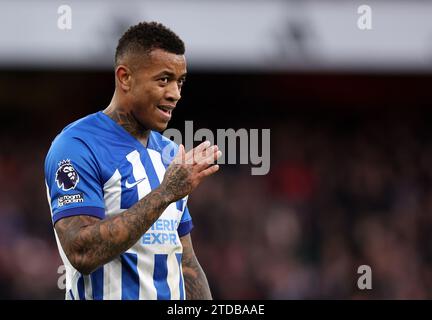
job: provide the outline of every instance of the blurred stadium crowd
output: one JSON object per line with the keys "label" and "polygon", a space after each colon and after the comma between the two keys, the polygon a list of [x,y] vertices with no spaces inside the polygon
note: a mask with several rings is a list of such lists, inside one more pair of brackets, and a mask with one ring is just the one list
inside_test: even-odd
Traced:
{"label": "blurred stadium crowd", "polygon": [[[432,134],[429,125],[432,115],[427,109],[418,108],[413,111],[361,111],[349,108],[330,111],[325,109],[298,111],[271,119],[271,170],[267,176],[251,176],[248,165],[227,165],[216,175],[202,184],[190,197],[189,206],[195,225],[192,235],[196,252],[209,280],[214,298],[227,299],[415,299],[432,298],[432,243],[429,238],[432,231]],[[63,299],[65,291],[58,288],[60,259],[53,234],[43,179],[43,161],[50,142],[58,130],[68,123],[64,118],[52,116],[45,123],[34,113],[27,114],[26,121],[19,121],[20,117],[4,113],[0,138],[0,299]],[[371,266],[373,289],[361,291],[357,287],[357,267],[365,264]],[[66,106],[61,112],[66,113],[71,109]],[[95,96],[90,88],[88,96]]]}
{"label": "blurred stadium crowd", "polygon": [[[301,299],[430,299],[432,295],[432,246],[429,238],[432,227],[432,137],[425,118],[386,121],[345,119],[345,123],[326,123],[306,124],[299,119],[286,122],[272,131],[272,159],[274,160],[269,177],[253,177],[239,171],[224,172],[201,188],[191,197],[191,212],[195,212],[197,228],[194,234],[201,259],[207,270],[216,297],[230,298]],[[373,275],[373,290],[360,291],[357,286],[358,267],[364,264],[371,266]]]}

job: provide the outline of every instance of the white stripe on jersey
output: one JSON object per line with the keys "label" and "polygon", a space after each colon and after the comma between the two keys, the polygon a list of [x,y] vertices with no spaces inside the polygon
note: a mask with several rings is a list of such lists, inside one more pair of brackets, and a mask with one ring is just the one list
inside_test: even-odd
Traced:
{"label": "white stripe on jersey", "polygon": [[104,280],[103,291],[104,299],[111,300],[121,300],[122,296],[121,277],[121,262],[118,258],[104,265]]}
{"label": "white stripe on jersey", "polygon": [[84,281],[84,287],[85,299],[88,300],[93,300],[92,284],[91,281],[90,275],[83,275]]}
{"label": "white stripe on jersey", "polygon": [[168,272],[167,279],[168,285],[170,289],[171,295],[171,299],[178,300],[180,299],[180,292],[179,287],[180,279],[178,269],[179,271],[179,267],[176,255],[174,254],[168,256],[167,264],[168,266]]}
{"label": "white stripe on jersey", "polygon": [[126,157],[129,162],[130,162],[132,166],[133,176],[136,182],[140,181],[140,180],[144,179],[144,180],[137,184],[138,195],[138,199],[141,199],[149,193],[151,192],[151,188],[149,179],[140,158],[140,153],[136,150],[127,155]]}
{"label": "white stripe on jersey", "polygon": [[138,253],[138,263],[137,267],[139,276],[140,278],[140,282],[139,299],[148,300],[153,300],[157,299],[157,293],[156,289],[153,284],[154,259],[154,255],[152,251],[151,251],[145,247],[141,246]]}
{"label": "white stripe on jersey", "polygon": [[158,177],[159,181],[162,182],[166,170],[165,167],[162,162],[161,155],[159,152],[149,149],[148,148],[148,152],[156,172]]}
{"label": "white stripe on jersey", "polygon": [[117,169],[112,176],[104,185],[104,192],[105,212],[105,216],[109,216],[120,213],[125,210],[120,208],[121,204],[121,175]]}
{"label": "white stripe on jersey", "polygon": [[72,294],[77,298],[76,294],[78,294],[77,288],[73,286],[74,283],[73,278],[77,273],[76,269],[74,269],[67,257],[60,243],[56,230],[54,229],[55,238],[58,246],[60,255],[65,267],[66,283],[66,298],[68,298],[68,294],[69,290],[72,290]]}
{"label": "white stripe on jersey", "polygon": [[73,295],[75,300],[80,300],[80,298],[78,288],[78,282],[79,278],[81,275],[77,270],[73,268],[71,279],[72,286],[71,289]]}

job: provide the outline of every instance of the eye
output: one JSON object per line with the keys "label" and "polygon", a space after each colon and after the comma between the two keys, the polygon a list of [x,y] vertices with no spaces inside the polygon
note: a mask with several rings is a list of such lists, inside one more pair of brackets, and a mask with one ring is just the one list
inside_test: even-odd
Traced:
{"label": "eye", "polygon": [[159,82],[160,80],[163,84],[167,84],[169,81],[169,77],[165,76],[159,79]]}
{"label": "eye", "polygon": [[182,80],[181,78],[178,82],[178,84],[180,87],[183,86],[186,80],[184,77]]}

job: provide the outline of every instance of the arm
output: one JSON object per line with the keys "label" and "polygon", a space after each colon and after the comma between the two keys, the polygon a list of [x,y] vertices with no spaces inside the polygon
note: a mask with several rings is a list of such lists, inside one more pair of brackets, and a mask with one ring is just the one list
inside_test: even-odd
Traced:
{"label": "arm", "polygon": [[55,228],[65,253],[72,265],[79,271],[84,274],[89,274],[100,266],[110,261],[127,250],[138,241],[141,236],[146,232],[170,203],[170,198],[162,188],[158,188],[139,201],[132,207],[121,214],[103,220],[93,217],[81,215],[64,218],[60,220],[55,224]]}
{"label": "arm", "polygon": [[212,296],[210,290],[207,279],[204,272],[199,263],[195,254],[192,243],[190,233],[180,238],[183,247],[182,266],[186,292],[186,298],[189,300],[212,300]]}
{"label": "arm", "polygon": [[[204,143],[185,154],[183,146],[180,146],[178,154],[167,170],[161,185],[139,201],[133,206],[122,213],[104,220],[82,215],[64,218],[56,222],[55,228],[64,252],[71,263],[78,271],[84,274],[89,274],[100,266],[112,260],[133,246],[160,216],[169,204],[178,200],[190,193],[200,183],[203,178],[212,174],[218,170],[218,165],[210,165],[221,155],[216,146],[209,154],[204,152],[209,146]],[[191,157],[196,161],[190,161]]]}

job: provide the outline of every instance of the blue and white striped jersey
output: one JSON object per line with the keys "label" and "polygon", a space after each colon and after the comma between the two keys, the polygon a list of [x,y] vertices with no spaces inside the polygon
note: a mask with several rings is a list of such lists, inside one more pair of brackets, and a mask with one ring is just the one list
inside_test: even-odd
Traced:
{"label": "blue and white striped jersey", "polygon": [[[45,161],[45,178],[53,225],[61,218],[77,215],[89,215],[104,219],[125,211],[158,186],[162,180],[167,167],[174,157],[178,147],[175,143],[156,132],[150,132],[147,148],[114,121],[102,112],[96,112],[69,125],[54,139]],[[86,276],[77,271],[69,262],[56,235],[57,245],[66,269],[66,299],[185,299],[185,294],[181,264],[182,252],[181,237],[189,233],[193,227],[191,217],[186,206],[187,196],[169,206],[160,217],[135,245],[115,259]]]}

